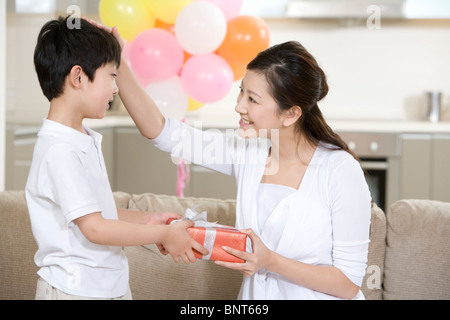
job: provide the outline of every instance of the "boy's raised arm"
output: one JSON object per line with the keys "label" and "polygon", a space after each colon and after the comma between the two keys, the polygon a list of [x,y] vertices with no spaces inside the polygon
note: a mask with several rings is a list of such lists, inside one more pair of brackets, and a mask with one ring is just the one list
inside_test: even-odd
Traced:
{"label": "boy's raised arm", "polygon": [[[147,138],[154,139],[158,137],[164,128],[165,122],[165,118],[149,95],[145,91],[136,79],[133,74],[124,58],[118,70],[118,75],[116,80],[119,90],[119,95],[126,108],[133,119],[141,134]],[[123,49],[124,45],[124,41],[119,34],[117,27],[112,28],[103,25],[95,21],[84,18],[95,26],[113,34]]]}

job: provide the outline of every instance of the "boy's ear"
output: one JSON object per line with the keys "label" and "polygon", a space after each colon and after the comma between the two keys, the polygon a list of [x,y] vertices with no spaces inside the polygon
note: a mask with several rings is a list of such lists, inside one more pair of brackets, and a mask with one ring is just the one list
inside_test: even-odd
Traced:
{"label": "boy's ear", "polygon": [[302,109],[298,106],[293,106],[292,108],[287,111],[286,110],[285,117],[283,124],[287,127],[292,125],[295,124],[302,115]]}
{"label": "boy's ear", "polygon": [[73,67],[72,68],[69,74],[68,78],[70,85],[74,88],[81,88],[81,86],[83,82],[83,74],[84,76],[83,69],[78,65],[77,65]]}

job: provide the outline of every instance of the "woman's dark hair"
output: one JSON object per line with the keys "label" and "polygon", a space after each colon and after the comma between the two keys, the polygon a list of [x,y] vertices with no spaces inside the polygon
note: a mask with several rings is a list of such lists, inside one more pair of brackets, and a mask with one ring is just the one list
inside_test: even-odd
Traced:
{"label": "woman's dark hair", "polygon": [[[45,24],[39,34],[37,44],[34,55],[34,62],[39,81],[44,94],[50,102],[60,96],[63,92],[66,77],[74,66],[79,65],[90,81],[94,81],[97,69],[109,63],[114,63],[119,67],[121,60],[121,48],[118,42],[113,35],[92,25],[85,20],[69,16],[65,18],[61,17],[57,20],[50,21]],[[74,25],[73,19],[77,19]]]}
{"label": "woman's dark hair", "polygon": [[318,102],[326,97],[329,90],[326,76],[312,55],[299,43],[295,41],[292,41],[276,45],[262,52],[248,65],[247,69],[265,75],[271,90],[272,95],[279,106],[281,112],[288,110],[295,106],[299,106],[302,111],[302,115],[296,124],[296,132],[303,133],[309,142],[316,145],[320,142],[327,144],[330,149],[345,150],[357,158],[349,149],[347,145],[327,124],[318,106]]}

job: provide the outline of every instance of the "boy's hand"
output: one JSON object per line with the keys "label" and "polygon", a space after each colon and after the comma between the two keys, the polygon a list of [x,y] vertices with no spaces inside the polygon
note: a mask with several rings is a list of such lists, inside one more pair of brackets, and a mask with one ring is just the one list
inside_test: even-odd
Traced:
{"label": "boy's hand", "polygon": [[158,212],[156,213],[148,213],[148,219],[146,223],[148,225],[166,225],[169,219],[173,219],[180,220],[184,218],[183,216],[175,213],[162,212]]}
{"label": "boy's hand", "polygon": [[199,252],[203,255],[209,254],[209,251],[193,239],[188,232],[187,229],[194,226],[194,222],[186,220],[172,224],[168,226],[168,231],[164,240],[162,243],[163,250],[167,251],[172,257],[175,263],[179,263],[181,258],[186,264],[191,262],[195,262],[196,258],[193,252],[193,248],[194,249]]}
{"label": "boy's hand", "polygon": [[82,18],[87,21],[93,25],[101,29],[114,35],[115,39],[116,38],[120,45],[123,50],[125,43],[125,42],[120,35],[118,31],[118,28],[114,26],[113,28],[109,27],[90,19],[88,19],[85,17]]}
{"label": "boy's hand", "polygon": [[[180,220],[178,219],[183,219],[183,216],[178,214],[172,213],[163,213],[160,212],[156,213],[148,213],[148,219],[146,223],[148,225],[166,225],[168,220],[171,219],[175,219]],[[170,254],[169,253],[164,247],[162,244],[156,244],[161,254],[166,255]]]}

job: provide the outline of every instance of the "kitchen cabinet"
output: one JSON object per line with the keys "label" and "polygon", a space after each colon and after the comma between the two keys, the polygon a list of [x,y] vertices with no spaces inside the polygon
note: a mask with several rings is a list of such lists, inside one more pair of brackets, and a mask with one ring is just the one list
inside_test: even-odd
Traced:
{"label": "kitchen cabinet", "polygon": [[116,128],[114,138],[115,138],[114,151],[114,176],[111,183],[114,191],[121,191],[134,194],[149,193],[176,195],[177,166],[172,162],[170,154],[161,151],[154,147],[153,143],[149,141],[141,135],[137,129],[131,128]]}
{"label": "kitchen cabinet", "polygon": [[35,144],[37,139],[36,135],[37,131],[36,129],[29,130],[12,127],[7,127],[6,134],[6,161],[5,182],[6,190],[24,190],[28,177],[29,171],[31,167],[31,162]]}
{"label": "kitchen cabinet", "polygon": [[436,135],[434,139],[433,146],[434,150],[432,152],[432,165],[433,169],[432,174],[432,193],[433,199],[448,202],[450,202],[450,135]]}
{"label": "kitchen cabinet", "polygon": [[226,200],[231,199],[236,199],[237,189],[236,181],[234,177],[215,172],[195,165],[191,165],[190,172],[190,181],[185,191],[185,196],[209,198],[222,199]]}
{"label": "kitchen cabinet", "polygon": [[[151,193],[173,195],[177,195],[176,185],[178,174],[178,169],[177,160],[172,158],[170,154],[161,151],[154,146],[153,143],[142,137],[138,130],[130,127],[131,128],[119,128],[115,129],[114,172],[111,182],[114,190],[137,194],[146,193]],[[190,180],[184,192],[185,197],[197,197],[227,199],[234,199],[236,196],[236,184],[234,178],[193,165],[190,165]]]}
{"label": "kitchen cabinet", "polygon": [[[444,124],[439,123],[442,133],[433,133],[428,124],[422,124],[423,128],[418,125],[407,124],[406,128],[398,128],[398,132],[394,132],[389,128],[384,128],[385,133],[376,135],[384,138],[375,145],[369,140],[366,149],[356,149],[361,157],[374,157],[374,151],[383,152],[386,162],[382,168],[372,168],[384,159],[377,159],[376,163],[364,161],[370,168],[371,174],[380,169],[388,168],[386,177],[388,194],[394,194],[386,200],[388,205],[397,200],[406,198],[429,199],[450,202],[450,132]],[[132,122],[120,117],[103,119],[101,124],[87,125],[103,135],[102,150],[113,191],[121,191],[134,194],[149,193],[177,195],[176,187],[178,167],[169,154],[158,150],[152,143],[142,136]],[[30,167],[37,134],[39,127],[9,125],[6,134],[6,190],[24,190]],[[190,180],[184,191],[185,197],[200,197],[226,199],[235,199],[237,190],[235,179],[231,177],[205,169],[195,165],[190,165]],[[365,146],[357,139],[367,135],[369,130],[365,131],[358,127],[351,131],[351,137],[345,134],[341,126],[338,131],[349,144],[354,143],[359,148]],[[394,151],[386,153],[387,146]],[[398,144],[391,143],[398,137]],[[351,128],[351,124],[345,124],[345,128]],[[372,132],[377,132],[372,126]]]}
{"label": "kitchen cabinet", "polygon": [[450,135],[446,134],[403,134],[402,140],[401,180],[400,178],[401,199],[428,199],[447,202],[450,202],[450,172],[449,168],[450,158]]}

